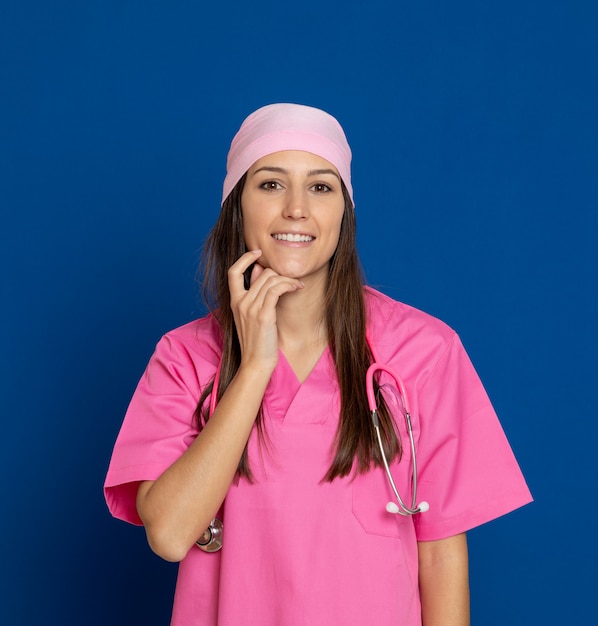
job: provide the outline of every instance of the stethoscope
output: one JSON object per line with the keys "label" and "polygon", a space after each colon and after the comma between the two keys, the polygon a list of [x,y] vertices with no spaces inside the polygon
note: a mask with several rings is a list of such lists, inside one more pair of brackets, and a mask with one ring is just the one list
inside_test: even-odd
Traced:
{"label": "stethoscope", "polygon": [[[372,343],[368,337],[368,344],[374,358],[374,362],[368,369],[366,373],[366,390],[370,412],[383,462],[388,480],[397,502],[388,502],[386,508],[387,512],[406,516],[410,516],[429,511],[429,504],[424,501],[417,504],[417,459],[415,442],[410,411],[406,389],[402,379],[397,372],[387,365],[381,363]],[[400,395],[411,451],[412,496],[410,506],[406,504],[399,493],[389,467],[382,440],[377,410],[377,405],[373,377],[377,371],[386,372],[394,381]]]}
{"label": "stethoscope", "polygon": [[[402,378],[389,366],[381,363],[371,342],[367,336],[368,343],[375,362],[371,364],[366,373],[366,390],[371,417],[374,427],[387,478],[397,502],[390,501],[386,505],[387,512],[404,516],[411,516],[429,511],[429,504],[424,501],[417,504],[417,466],[416,449],[407,394]],[[399,493],[390,469],[383,445],[378,416],[378,410],[374,385],[374,374],[378,371],[383,371],[393,379],[400,395],[411,452],[411,481],[412,487],[411,502],[408,506]],[[196,545],[205,552],[216,552],[222,548],[223,524],[219,518],[215,517],[200,538],[196,541]],[[214,378],[213,389],[210,400],[210,416],[215,411],[217,399],[217,391],[219,384],[222,361],[220,361]]]}

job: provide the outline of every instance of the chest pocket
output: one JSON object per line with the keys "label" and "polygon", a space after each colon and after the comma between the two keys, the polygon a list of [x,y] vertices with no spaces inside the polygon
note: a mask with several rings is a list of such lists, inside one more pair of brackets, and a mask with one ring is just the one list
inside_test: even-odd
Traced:
{"label": "chest pocket", "polygon": [[[352,483],[352,508],[353,514],[365,532],[369,534],[397,538],[406,524],[411,525],[411,521],[403,516],[390,513],[386,510],[386,504],[391,501],[396,501],[383,467],[378,467],[365,474],[360,474],[355,477]],[[396,462],[391,467],[396,482],[399,477]],[[404,481],[400,480],[397,484],[399,488]]]}

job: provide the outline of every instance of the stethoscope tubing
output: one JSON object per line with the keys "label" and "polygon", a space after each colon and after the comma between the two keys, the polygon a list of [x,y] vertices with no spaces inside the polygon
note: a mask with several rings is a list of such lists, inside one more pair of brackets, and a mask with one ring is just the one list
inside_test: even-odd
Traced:
{"label": "stethoscope tubing", "polygon": [[[417,456],[407,393],[402,379],[394,369],[387,365],[377,362],[373,362],[366,372],[366,388],[368,403],[384,466],[390,485],[398,503],[398,507],[387,505],[387,510],[406,516],[415,515],[423,510],[417,505]],[[377,371],[383,371],[392,377],[400,393],[405,413],[405,421],[410,444],[412,473],[412,499],[410,507],[405,503],[398,491],[389,466],[381,436],[373,379]]]}
{"label": "stethoscope tubing", "polygon": [[[387,511],[405,516],[410,516],[427,511],[429,507],[428,502],[421,502],[418,506],[417,501],[418,476],[416,447],[413,430],[409,400],[406,387],[401,376],[390,366],[382,363],[381,359],[370,338],[366,332],[366,339],[374,361],[369,367],[366,373],[366,390],[371,416],[376,433],[378,444],[389,483],[398,503],[389,502],[386,507]],[[386,372],[393,380],[399,391],[405,414],[405,420],[411,453],[412,483],[412,494],[411,505],[408,507],[400,495],[392,475],[384,450],[377,411],[376,393],[374,389],[374,374],[379,371]]]}

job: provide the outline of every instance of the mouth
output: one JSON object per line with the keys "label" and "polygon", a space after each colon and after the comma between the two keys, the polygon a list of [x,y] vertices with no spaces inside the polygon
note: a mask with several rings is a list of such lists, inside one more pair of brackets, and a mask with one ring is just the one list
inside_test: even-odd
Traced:
{"label": "mouth", "polygon": [[280,241],[297,242],[307,242],[314,241],[315,237],[306,234],[284,233],[276,233],[271,236],[275,239]]}

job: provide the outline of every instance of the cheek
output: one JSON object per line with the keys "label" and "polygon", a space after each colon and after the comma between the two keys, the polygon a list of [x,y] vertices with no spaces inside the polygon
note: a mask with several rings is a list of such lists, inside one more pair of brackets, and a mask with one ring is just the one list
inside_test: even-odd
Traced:
{"label": "cheek", "polygon": [[260,248],[265,250],[265,248],[268,244],[269,238],[267,226],[260,221],[252,220],[251,219],[247,221],[244,220],[243,227],[243,237],[247,250],[252,250]]}
{"label": "cheek", "polygon": [[261,220],[253,218],[254,219],[248,218],[250,219],[244,219],[243,226],[243,230],[246,236],[251,237],[255,237],[266,232],[267,230],[267,225]]}
{"label": "cheek", "polygon": [[246,230],[244,234],[244,240],[247,250],[253,250],[259,248],[259,241],[254,233],[250,232]]}
{"label": "cheek", "polygon": [[341,231],[343,214],[335,220],[330,225],[331,238],[335,241],[335,248],[339,241]]}
{"label": "cheek", "polygon": [[243,233],[244,239],[248,247],[251,249],[251,244],[255,243],[258,230],[255,219],[252,217],[251,212],[242,211],[243,227]]}

